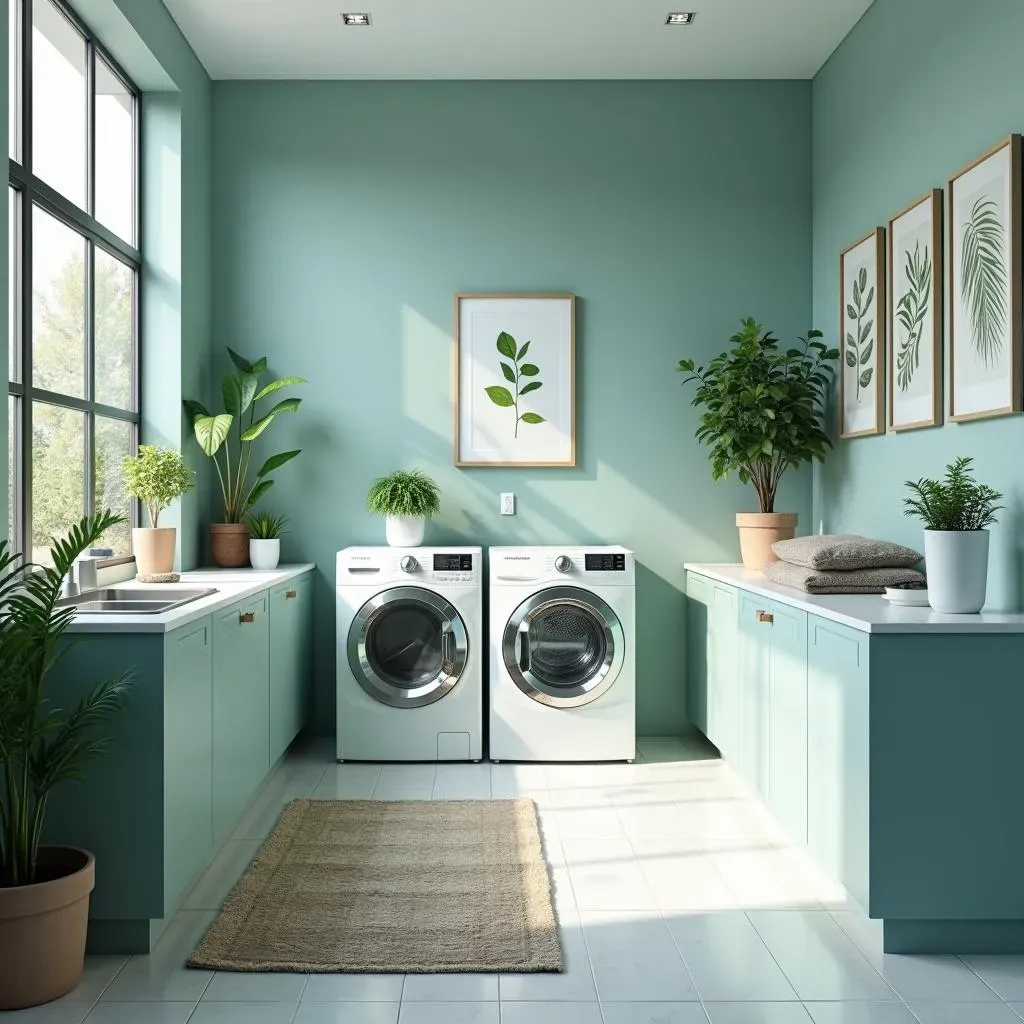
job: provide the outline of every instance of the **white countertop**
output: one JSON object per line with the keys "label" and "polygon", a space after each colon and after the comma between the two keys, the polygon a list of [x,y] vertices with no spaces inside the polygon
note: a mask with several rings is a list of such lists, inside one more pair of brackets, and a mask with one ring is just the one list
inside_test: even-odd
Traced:
{"label": "white countertop", "polygon": [[746,569],[740,564],[713,564],[685,563],[684,569],[790,605],[861,631],[871,633],[1024,633],[1024,613],[983,612],[978,614],[960,615],[935,612],[928,607],[907,607],[894,605],[880,595],[813,595],[769,581],[760,571]]}
{"label": "white countertop", "polygon": [[[69,627],[69,633],[162,633],[167,632],[316,568],[312,563],[280,566],[276,570],[262,571],[247,569],[220,570],[214,568],[182,573],[180,583],[157,585],[161,587],[187,589],[215,587],[217,592],[161,614],[77,614]],[[119,588],[146,590],[155,586],[133,580],[115,584]]]}

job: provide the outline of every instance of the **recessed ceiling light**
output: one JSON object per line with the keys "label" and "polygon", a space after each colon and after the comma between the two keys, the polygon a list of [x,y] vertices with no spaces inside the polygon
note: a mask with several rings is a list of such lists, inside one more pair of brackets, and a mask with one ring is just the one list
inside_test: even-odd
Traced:
{"label": "recessed ceiling light", "polygon": [[342,16],[345,25],[355,27],[367,27],[371,25],[370,15],[367,13],[343,13]]}
{"label": "recessed ceiling light", "polygon": [[696,17],[696,12],[675,12],[667,14],[666,25],[691,25]]}

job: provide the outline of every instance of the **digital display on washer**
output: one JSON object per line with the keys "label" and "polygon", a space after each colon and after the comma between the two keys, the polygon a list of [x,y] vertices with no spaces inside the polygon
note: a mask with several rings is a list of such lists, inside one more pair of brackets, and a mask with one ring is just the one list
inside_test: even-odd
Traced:
{"label": "digital display on washer", "polygon": [[585,571],[625,571],[625,553],[604,553],[602,554],[585,554]]}
{"label": "digital display on washer", "polygon": [[433,571],[468,572],[473,569],[473,556],[469,554],[435,554],[433,556]]}

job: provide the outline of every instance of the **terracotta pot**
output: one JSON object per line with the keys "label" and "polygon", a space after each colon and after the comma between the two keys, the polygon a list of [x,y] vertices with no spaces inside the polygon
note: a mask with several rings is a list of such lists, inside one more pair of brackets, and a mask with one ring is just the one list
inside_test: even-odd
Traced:
{"label": "terracotta pot", "polygon": [[749,569],[760,570],[770,562],[778,560],[772,550],[772,545],[778,541],[792,539],[795,534],[797,522],[797,513],[736,513],[736,523],[739,529],[740,546],[743,565]]}
{"label": "terracotta pot", "polygon": [[249,566],[249,547],[250,529],[247,524],[233,523],[223,523],[210,525],[212,549],[212,558],[215,565],[221,568],[240,568]]}
{"label": "terracotta pot", "polygon": [[13,1010],[49,1002],[71,992],[78,984],[83,974],[90,894],[95,884],[95,861],[90,853],[75,848],[41,847],[37,864],[39,881],[33,885],[18,887],[0,887],[0,950],[0,1010]]}
{"label": "terracotta pot", "polygon": [[164,528],[133,528],[132,533],[133,552],[135,556],[138,575],[145,576],[173,573],[173,567],[176,544],[176,527]]}

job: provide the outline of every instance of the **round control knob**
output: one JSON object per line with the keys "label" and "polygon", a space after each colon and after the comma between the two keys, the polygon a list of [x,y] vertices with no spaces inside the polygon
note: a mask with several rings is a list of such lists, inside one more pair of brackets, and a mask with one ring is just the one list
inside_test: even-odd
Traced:
{"label": "round control knob", "polygon": [[572,566],[572,560],[567,556],[561,555],[555,558],[554,565],[555,569],[561,573],[565,573],[569,571]]}
{"label": "round control knob", "polygon": [[404,572],[409,573],[415,572],[418,567],[417,560],[412,556],[406,555],[401,558],[400,563],[400,567]]}

